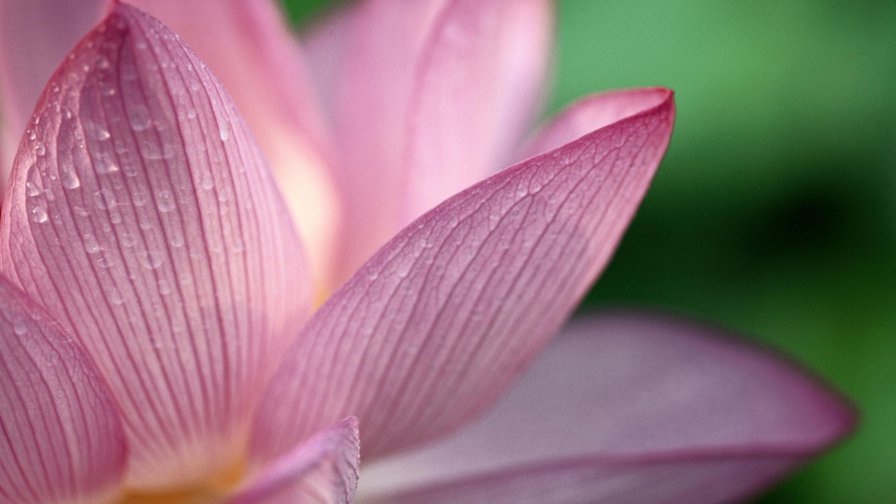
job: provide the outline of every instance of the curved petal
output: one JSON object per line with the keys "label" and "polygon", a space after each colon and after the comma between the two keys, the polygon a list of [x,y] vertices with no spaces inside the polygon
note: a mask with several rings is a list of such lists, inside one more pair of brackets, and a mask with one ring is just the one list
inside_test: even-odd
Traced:
{"label": "curved petal", "polygon": [[520,148],[515,157],[521,160],[554,150],[591,132],[609,125],[662,101],[667,92],[664,88],[635,88],[601,92],[583,98],[570,105],[555,117]]}
{"label": "curved petal", "polygon": [[677,456],[644,460],[622,458],[614,460],[596,458],[568,460],[560,463],[517,466],[501,471],[387,495],[364,497],[364,502],[370,504],[410,504],[422,502],[429,504],[476,504],[486,502],[496,504],[716,504],[736,502],[759,491],[793,466],[789,458],[769,454],[733,455],[712,454],[689,457]]}
{"label": "curved petal", "polygon": [[[405,183],[402,159],[405,142],[408,104],[421,51],[439,12],[449,4],[451,0],[422,0],[411,2],[396,2],[392,0],[365,0],[341,13],[345,37],[342,41],[335,72],[338,78],[324,106],[331,111],[332,138],[338,148],[334,153],[333,175],[343,202],[343,219],[336,259],[336,283],[346,280],[361,263],[399,229],[399,214]],[[313,68],[322,66],[313,58],[323,55],[330,57],[332,52],[310,53]]]}
{"label": "curved petal", "polygon": [[308,284],[299,239],[253,139],[217,80],[182,41],[152,17],[118,2],[108,17],[75,48],[48,84],[19,150],[0,229],[0,269],[49,310],[65,329],[82,342],[109,383],[121,407],[131,449],[128,484],[140,488],[184,484],[205,478],[240,456],[248,416],[277,356],[307,314]]}
{"label": "curved petal", "polygon": [[526,365],[567,317],[608,260],[644,193],[668,142],[674,114],[671,91],[661,103],[548,154],[510,168],[453,197],[415,222],[387,244],[315,314],[289,352],[262,400],[254,423],[250,450],[256,459],[264,459],[349,410],[364,424],[365,456],[374,457],[419,443],[455,429],[491,403]]}
{"label": "curved petal", "polygon": [[792,364],[713,331],[666,318],[615,313],[576,322],[557,339],[487,415],[450,438],[416,452],[365,469],[365,492],[415,486],[420,488],[390,502],[727,502],[745,497],[830,445],[852,428],[853,414],[843,401]]}
{"label": "curved petal", "polygon": [[0,198],[3,197],[17,147],[41,91],[58,63],[99,18],[102,6],[107,2],[100,0],[50,0],[30,1],[0,0]]}
{"label": "curved petal", "polygon": [[539,105],[550,56],[553,19],[551,2],[544,0],[497,0],[486,2],[475,0],[459,0],[451,3],[440,16],[427,42],[419,63],[410,105],[407,135],[408,140],[406,166],[408,182],[404,216],[409,222],[453,194],[508,165],[514,150],[533,121]]}
{"label": "curved petal", "polygon": [[360,458],[357,419],[350,417],[317,434],[297,448],[276,460],[261,472],[248,486],[226,503],[230,504],[292,504],[300,502],[347,504],[352,503],[357,486]]}
{"label": "curved petal", "polygon": [[254,133],[266,157],[270,161],[279,186],[299,228],[309,257],[309,263],[318,283],[327,283],[339,213],[338,202],[325,160],[328,156],[329,148],[302,52],[289,32],[274,2],[266,0],[189,0],[137,0],[135,4],[161,20],[179,34],[211,69],[231,95],[240,112]]}
{"label": "curved petal", "polygon": [[126,452],[125,438],[116,408],[108,389],[88,357],[36,304],[4,278],[0,277],[0,504],[104,503],[116,494],[124,473]]}

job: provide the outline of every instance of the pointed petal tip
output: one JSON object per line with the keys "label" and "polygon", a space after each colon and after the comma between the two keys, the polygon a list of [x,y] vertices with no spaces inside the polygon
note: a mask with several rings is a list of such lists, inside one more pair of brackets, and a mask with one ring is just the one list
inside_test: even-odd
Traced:
{"label": "pointed petal tip", "polygon": [[211,471],[239,456],[238,432],[253,409],[256,391],[265,380],[274,358],[306,316],[303,309],[309,289],[298,237],[269,171],[253,139],[218,80],[185,44],[158,20],[125,3],[115,3],[105,19],[68,54],[44,89],[26,134],[22,137],[0,228],[0,269],[48,310],[65,330],[79,340],[104,374],[120,404],[132,450],[127,477],[129,486],[149,489],[199,480],[207,475],[191,473],[199,468]]}

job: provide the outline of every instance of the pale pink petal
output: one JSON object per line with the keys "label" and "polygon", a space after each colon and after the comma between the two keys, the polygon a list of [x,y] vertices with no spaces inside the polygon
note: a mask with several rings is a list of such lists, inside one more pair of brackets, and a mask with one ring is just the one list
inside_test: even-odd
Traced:
{"label": "pale pink petal", "polygon": [[0,198],[3,197],[17,147],[42,89],[56,67],[65,55],[99,18],[104,0],[30,0],[26,1],[0,0]]}
{"label": "pale pink petal", "polygon": [[255,135],[266,157],[270,161],[279,186],[299,228],[318,284],[327,284],[331,275],[332,249],[339,217],[339,204],[327,165],[329,147],[301,50],[289,32],[275,3],[268,0],[137,0],[134,4],[159,18],[181,36],[222,82]]}
{"label": "pale pink petal", "polygon": [[516,466],[502,471],[388,495],[363,496],[364,504],[481,504],[719,504],[736,502],[761,490],[793,466],[791,457],[759,453],[750,455],[734,454],[713,454],[688,456],[674,455],[643,460],[623,458],[612,460],[598,458],[566,460],[562,462]]}
{"label": "pale pink petal", "polygon": [[351,29],[355,24],[354,18],[357,9],[352,5],[338,7],[329,12],[321,19],[314,22],[302,36],[302,46],[306,54],[309,72],[320,104],[320,108],[327,128],[331,128],[334,108],[334,91],[337,87],[340,67],[345,64],[344,59],[353,56],[347,52],[347,42],[352,36]]}
{"label": "pale pink petal", "polygon": [[792,364],[715,331],[656,316],[613,314],[576,322],[556,340],[488,414],[450,438],[413,453],[365,468],[364,491],[378,493],[387,489],[420,487],[391,502],[615,502],[633,503],[670,502],[728,502],[756,491],[843,436],[852,426],[853,414],[841,399]]}
{"label": "pale pink petal", "polygon": [[36,304],[4,278],[0,276],[0,504],[102,503],[115,495],[123,477],[127,448],[118,413],[108,389],[87,355]]}
{"label": "pale pink petal", "polygon": [[674,114],[671,91],[661,103],[552,152],[510,168],[458,194],[410,225],[373,257],[313,317],[292,348],[264,396],[253,429],[251,456],[264,460],[331,421],[352,412],[364,426],[365,455],[368,459],[417,444],[455,429],[494,401],[565,320],[608,260],[644,194],[668,142]]}
{"label": "pale pink petal", "polygon": [[129,484],[141,488],[186,484],[237,463],[251,410],[275,360],[306,316],[310,290],[299,240],[268,169],[246,127],[217,80],[180,39],[154,19],[125,4],[116,4],[110,15],[70,54],[47,86],[19,150],[0,227],[0,269],[47,308],[63,327],[85,345],[119,401],[130,444]]}
{"label": "pale pink petal", "polygon": [[404,216],[408,221],[420,215],[453,194],[508,165],[515,149],[537,113],[551,52],[552,4],[546,0],[458,0],[451,3],[440,15],[428,39],[418,68],[409,110],[406,166],[408,182]]}
{"label": "pale pink petal", "polygon": [[667,92],[664,88],[634,88],[604,92],[591,95],[576,101],[555,117],[515,153],[516,159],[521,160],[556,149],[595,130],[611,124],[638,111],[649,107],[664,100]]}
{"label": "pale pink petal", "polygon": [[277,459],[265,468],[241,492],[226,502],[230,504],[276,504],[321,503],[347,504],[353,501],[358,482],[360,458],[357,419],[350,417],[315,435],[301,445]]}
{"label": "pale pink petal", "polygon": [[[405,194],[406,180],[403,162],[408,116],[408,105],[415,79],[415,72],[426,40],[431,32],[438,14],[450,5],[450,0],[421,0],[409,2],[398,2],[391,0],[364,0],[343,13],[345,37],[335,71],[338,76],[326,107],[331,107],[332,136],[339,146],[334,152],[333,175],[343,201],[343,217],[336,259],[336,281],[344,281],[380,246],[384,244],[400,227],[401,200]],[[320,66],[312,62],[312,69]],[[312,60],[320,54],[311,54]]]}

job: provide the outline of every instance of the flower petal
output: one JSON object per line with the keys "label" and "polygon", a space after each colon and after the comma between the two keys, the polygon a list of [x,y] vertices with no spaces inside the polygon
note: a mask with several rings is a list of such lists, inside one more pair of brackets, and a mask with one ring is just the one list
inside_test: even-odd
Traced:
{"label": "flower petal", "polygon": [[636,88],[610,91],[594,94],[578,100],[555,117],[521,148],[517,155],[517,159],[521,160],[556,149],[593,131],[614,123],[621,119],[662,102],[665,98],[667,91],[662,88]]}
{"label": "flower petal", "polygon": [[275,461],[256,477],[248,487],[229,500],[227,504],[291,504],[300,502],[331,503],[345,504],[352,503],[357,486],[360,459],[357,420],[351,417],[317,434],[297,448]]}
{"label": "flower petal", "polygon": [[0,504],[103,503],[116,494],[125,469],[126,443],[117,411],[108,389],[88,357],[36,304],[4,278],[0,277]]}
{"label": "flower petal", "polygon": [[309,256],[310,270],[316,274],[318,283],[326,283],[332,257],[332,247],[338,221],[338,200],[325,162],[329,148],[302,52],[288,31],[274,2],[265,0],[189,0],[137,0],[135,4],[161,20],[178,33],[209,66],[231,95],[239,110],[254,133],[272,167],[279,186],[299,228]]}
{"label": "flower petal", "polygon": [[564,321],[608,260],[644,193],[667,144],[674,114],[670,91],[663,102],[550,153],[515,166],[460,193],[416,221],[385,246],[315,314],[289,352],[263,398],[253,429],[251,456],[264,460],[350,410],[363,424],[366,457],[374,457],[419,443],[453,430],[490,404],[525,366]]}
{"label": "flower petal", "polygon": [[[342,40],[340,56],[337,62],[335,88],[325,96],[325,109],[331,110],[332,137],[339,147],[334,153],[333,175],[343,202],[343,219],[336,259],[336,282],[346,280],[361,263],[399,229],[400,202],[406,186],[402,161],[406,130],[408,104],[414,81],[416,67],[426,39],[439,12],[449,4],[450,0],[422,0],[411,2],[397,2],[390,0],[365,0],[342,13],[346,38]],[[319,63],[312,62],[312,68],[321,67]],[[325,50],[322,55],[333,56]],[[321,54],[311,53],[312,58]]]}
{"label": "flower petal", "polygon": [[0,1],[0,198],[3,197],[17,147],[41,90],[58,63],[78,40],[99,18],[102,5],[107,2],[100,0],[82,0],[74,2],[67,0],[35,0],[26,2]]}
{"label": "flower petal", "polygon": [[454,436],[422,450],[365,469],[365,492],[412,486],[421,488],[388,502],[726,502],[746,497],[834,442],[852,428],[853,414],[841,400],[791,364],[713,331],[666,318],[616,314],[576,322],[555,341],[490,413]]}
{"label": "flower petal", "polygon": [[34,298],[39,300],[70,334],[80,339],[109,383],[121,407],[133,458],[129,463],[129,484],[142,489],[184,484],[208,477],[205,471],[224,470],[239,457],[251,409],[278,356],[307,314],[308,284],[300,243],[270,174],[247,129],[217,80],[181,40],[156,20],[125,4],[117,3],[108,17],[75,48],[47,85],[18,154],[0,228],[0,268]]}
{"label": "flower petal", "polygon": [[497,0],[486,2],[475,0],[459,0],[451,3],[441,14],[428,40],[419,64],[409,111],[407,172],[408,183],[404,216],[409,222],[453,194],[508,165],[512,154],[537,113],[551,52],[552,4],[544,0]]}

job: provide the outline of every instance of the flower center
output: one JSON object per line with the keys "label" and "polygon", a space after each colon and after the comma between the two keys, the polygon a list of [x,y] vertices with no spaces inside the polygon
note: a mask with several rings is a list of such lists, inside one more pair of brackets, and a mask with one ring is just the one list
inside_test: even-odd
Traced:
{"label": "flower center", "polygon": [[241,481],[244,475],[244,464],[240,461],[218,474],[201,483],[191,487],[172,489],[163,491],[141,490],[126,490],[115,504],[214,504],[223,501]]}

